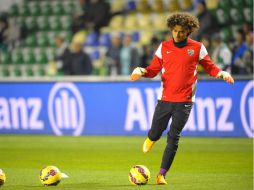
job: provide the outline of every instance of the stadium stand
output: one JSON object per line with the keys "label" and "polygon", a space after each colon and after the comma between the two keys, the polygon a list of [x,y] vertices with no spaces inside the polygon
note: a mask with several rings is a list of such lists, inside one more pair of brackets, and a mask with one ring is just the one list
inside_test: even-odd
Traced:
{"label": "stadium stand", "polygon": [[0,58],[2,70],[1,75],[6,76],[39,76],[47,74],[47,62],[53,59],[55,49],[54,38],[58,35],[63,35],[68,42],[70,42],[72,38],[71,30],[70,29],[72,22],[72,18],[71,13],[79,9],[78,2],[69,0],[60,1],[56,0],[52,1],[33,1],[25,0],[18,4],[13,4],[8,13],[10,22],[18,25],[20,29],[26,32],[25,38],[20,40],[21,41],[11,48],[11,52],[1,52]]}
{"label": "stadium stand", "polygon": [[[59,35],[64,36],[66,40],[70,45],[75,36],[80,34],[72,34],[71,28],[73,21],[73,13],[82,11],[78,0],[42,0],[38,1],[34,0],[23,0],[21,3],[13,4],[8,12],[10,23],[16,24],[20,30],[21,38],[9,47],[8,51],[2,51],[0,54],[0,75],[5,77],[10,76],[40,76],[47,75],[49,64],[53,60],[56,50],[54,42],[55,37]],[[92,58],[95,68],[94,74],[105,75],[104,61],[105,53],[110,44],[112,34],[118,32],[123,36],[127,33],[131,33],[135,45],[140,48],[145,45],[149,45],[153,36],[158,36],[162,41],[163,35],[167,30],[165,21],[167,16],[171,12],[182,10],[194,12],[194,8],[196,1],[192,0],[108,0],[111,6],[111,11],[112,17],[108,25],[101,29],[100,34],[92,31],[86,31],[82,33],[84,42],[84,49]],[[253,0],[226,0],[220,1],[206,0],[207,8],[215,18],[220,29],[219,32],[224,42],[229,43],[234,40],[235,34],[238,29],[242,27],[243,23],[253,23]]]}

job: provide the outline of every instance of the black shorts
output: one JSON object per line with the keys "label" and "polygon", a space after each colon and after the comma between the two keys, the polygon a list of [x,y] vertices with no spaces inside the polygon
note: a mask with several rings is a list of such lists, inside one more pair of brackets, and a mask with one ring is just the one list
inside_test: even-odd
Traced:
{"label": "black shorts", "polygon": [[172,118],[172,122],[170,126],[170,129],[168,133],[168,136],[175,137],[179,137],[181,132],[187,121],[192,108],[193,104],[192,102],[168,102],[159,100],[157,106],[156,106],[153,118],[152,123],[151,129],[149,130],[148,135],[149,138],[154,141],[158,140],[161,136],[163,132],[167,128],[170,118]]}

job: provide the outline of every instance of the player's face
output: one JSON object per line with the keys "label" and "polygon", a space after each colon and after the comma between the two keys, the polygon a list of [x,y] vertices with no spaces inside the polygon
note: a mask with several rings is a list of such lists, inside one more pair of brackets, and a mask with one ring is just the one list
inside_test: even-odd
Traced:
{"label": "player's face", "polygon": [[189,31],[184,29],[182,26],[178,25],[177,25],[173,28],[172,32],[173,38],[175,42],[180,42],[184,40],[188,37]]}

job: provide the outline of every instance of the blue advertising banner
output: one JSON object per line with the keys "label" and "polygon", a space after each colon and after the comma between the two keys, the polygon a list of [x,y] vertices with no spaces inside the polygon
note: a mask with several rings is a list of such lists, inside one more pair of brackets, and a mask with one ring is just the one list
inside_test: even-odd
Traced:
{"label": "blue advertising banner", "polygon": [[[154,81],[142,81],[138,82],[36,82],[0,82],[0,134],[41,134],[72,135],[76,136],[83,135],[146,135],[150,127],[153,114],[157,101],[157,96],[159,92],[160,82]],[[244,81],[236,81],[234,85],[230,85],[222,81],[199,81],[197,89],[196,100],[188,121],[183,131],[183,136],[219,136],[242,137],[253,137],[254,125],[254,97],[253,93],[254,85],[254,81],[242,80]]]}

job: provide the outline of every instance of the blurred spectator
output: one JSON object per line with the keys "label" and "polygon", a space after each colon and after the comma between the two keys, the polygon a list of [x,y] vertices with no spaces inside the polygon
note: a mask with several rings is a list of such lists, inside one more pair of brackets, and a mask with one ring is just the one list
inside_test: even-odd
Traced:
{"label": "blurred spectator", "polygon": [[93,68],[91,60],[88,54],[83,51],[83,43],[79,42],[74,42],[73,45],[73,51],[70,55],[70,58],[67,64],[68,64],[67,66],[68,70],[66,74],[69,75],[88,75],[92,74]]}
{"label": "blurred spectator", "polygon": [[107,25],[110,19],[110,4],[104,0],[80,0],[80,5],[82,6],[83,12],[82,14],[77,16],[74,20],[73,27],[72,26],[73,34],[82,29],[85,29],[97,32],[98,33],[100,32],[100,28]]}
{"label": "blurred spectator", "polygon": [[[232,52],[235,56],[236,52],[240,52],[244,50],[242,49],[245,49],[245,35],[243,30],[241,29],[239,29],[236,31],[235,38],[234,42],[232,42],[231,47]],[[234,63],[234,60],[233,61]]]}
{"label": "blurred spectator", "polygon": [[200,41],[206,48],[209,54],[213,53],[212,52],[212,49],[210,37],[207,35],[203,35]]}
{"label": "blurred spectator", "polygon": [[129,34],[125,34],[123,41],[123,45],[120,51],[120,55],[121,71],[121,75],[129,75],[132,70],[136,67],[139,66],[139,60],[140,60],[138,51],[136,47],[132,45],[132,36]]}
{"label": "blurred spectator", "polygon": [[233,68],[232,72],[235,74],[252,74],[253,72],[253,31],[252,33],[251,31],[247,33],[245,37],[246,39],[245,43],[242,43],[242,44],[236,51],[233,58],[233,63],[232,68]]}
{"label": "blurred spectator", "polygon": [[164,40],[166,40],[166,41],[171,39],[172,37],[172,35],[170,31],[168,31],[165,33]]}
{"label": "blurred spectator", "polygon": [[218,34],[214,34],[212,37],[212,42],[213,52],[211,58],[212,56],[212,59],[219,68],[228,72],[232,71],[231,70],[231,67],[232,53],[230,49],[228,47],[221,39],[220,35]]}
{"label": "blurred spectator", "polygon": [[242,25],[242,29],[244,32],[246,34],[251,31],[253,31],[253,25],[249,23],[243,23]]}
{"label": "blurred spectator", "polygon": [[7,49],[7,45],[8,31],[9,25],[7,17],[5,14],[1,14],[0,17],[0,50],[5,50]]}
{"label": "blurred spectator", "polygon": [[151,43],[147,45],[144,45],[142,49],[143,49],[142,56],[141,55],[141,60],[140,67],[144,67],[143,68],[148,66],[149,64],[150,66],[150,63],[154,55],[154,54],[160,43],[160,40],[155,36],[153,36],[151,40]]}
{"label": "blurred spectator", "polygon": [[120,75],[121,73],[120,56],[120,52],[122,44],[121,42],[121,38],[120,34],[117,33],[116,35],[116,33],[112,35],[111,40],[111,44],[109,48],[106,53],[105,62],[106,68],[107,66],[108,75],[114,76],[116,75]]}
{"label": "blurred spectator", "polygon": [[217,32],[217,23],[215,19],[212,14],[208,11],[206,7],[206,3],[205,0],[198,0],[195,9],[195,11],[197,15],[197,17],[200,23],[200,28],[197,32],[193,34],[193,38],[199,41],[201,40],[203,34],[204,35],[211,35],[216,32]]}
{"label": "blurred spectator", "polygon": [[70,60],[70,53],[71,53],[68,47],[68,44],[65,42],[63,37],[61,36],[57,36],[55,39],[55,43],[57,48],[56,50],[56,54],[54,60],[56,63],[57,69],[59,73],[63,73],[65,75],[69,74],[69,69],[68,64]]}

